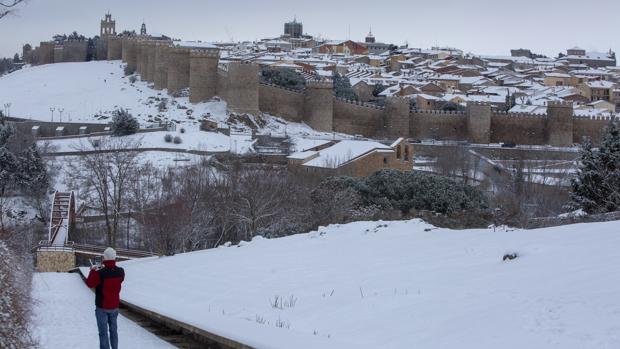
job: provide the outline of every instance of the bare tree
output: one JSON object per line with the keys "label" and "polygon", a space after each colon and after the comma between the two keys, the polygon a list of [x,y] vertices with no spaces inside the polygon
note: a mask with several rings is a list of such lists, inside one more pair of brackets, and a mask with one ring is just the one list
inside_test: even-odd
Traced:
{"label": "bare tree", "polygon": [[17,6],[25,2],[25,0],[7,0],[3,1],[0,1],[0,19],[1,19],[15,11]]}
{"label": "bare tree", "polygon": [[89,146],[82,144],[78,149],[85,154],[78,157],[76,161],[70,162],[67,172],[68,178],[81,188],[81,194],[85,202],[100,211],[104,217],[106,228],[106,243],[111,246],[116,246],[117,238],[123,214],[123,210],[127,210],[130,184],[131,180],[136,173],[138,165],[137,158],[139,154],[137,150],[140,145],[140,141],[121,137],[113,137],[111,138],[94,139],[89,141]]}

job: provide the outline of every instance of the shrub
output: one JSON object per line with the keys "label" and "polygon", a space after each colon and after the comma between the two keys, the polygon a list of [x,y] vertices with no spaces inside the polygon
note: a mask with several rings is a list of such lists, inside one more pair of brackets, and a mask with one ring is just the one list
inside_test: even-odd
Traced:
{"label": "shrub", "polygon": [[391,210],[396,209],[405,214],[412,210],[424,210],[446,214],[450,214],[461,211],[474,210],[484,210],[488,209],[488,203],[483,193],[476,188],[435,175],[416,172],[404,172],[396,170],[386,169],[377,172],[366,178],[338,177],[327,179],[320,183],[319,188],[331,192],[332,197],[342,192],[352,190],[360,196],[359,207],[378,207],[384,210]]}
{"label": "shrub", "polygon": [[[124,72],[125,76],[127,76],[131,75],[135,73],[135,68],[131,67],[128,65],[127,64],[124,68]],[[135,75],[133,78],[135,79]]]}
{"label": "shrub", "polygon": [[121,108],[115,111],[113,116],[112,127],[112,134],[116,136],[122,136],[134,134],[138,131],[139,127],[138,121],[126,110]]}
{"label": "shrub", "polygon": [[299,90],[303,89],[305,86],[305,81],[304,77],[293,69],[285,68],[264,68],[261,72],[261,80],[262,82],[274,84],[278,86]]}
{"label": "shrub", "polygon": [[134,75],[132,75],[129,79],[130,83],[132,83],[132,84],[136,83],[137,79],[138,78]]}
{"label": "shrub", "polygon": [[182,143],[182,139],[178,136],[175,136],[173,140],[174,144],[180,144]]}
{"label": "shrub", "polygon": [[165,142],[168,143],[172,142],[173,138],[174,137],[170,134],[166,134],[164,137]]}
{"label": "shrub", "polygon": [[180,133],[182,133],[182,134],[186,132],[185,128],[180,128]]}

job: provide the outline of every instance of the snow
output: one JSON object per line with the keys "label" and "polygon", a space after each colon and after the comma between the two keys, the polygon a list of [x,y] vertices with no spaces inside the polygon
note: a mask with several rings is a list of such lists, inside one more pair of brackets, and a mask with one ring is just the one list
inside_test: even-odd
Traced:
{"label": "snow", "polygon": [[372,141],[343,140],[330,147],[320,151],[317,157],[305,163],[306,166],[331,168],[335,168],[350,160],[351,160],[376,149],[392,149],[384,144]]}
{"label": "snow", "polygon": [[[79,275],[64,273],[35,273],[33,280],[33,295],[34,301],[32,332],[40,342],[42,348],[51,349],[78,349],[98,347],[98,334],[94,311],[94,294],[84,284]],[[119,346],[126,348],[144,348],[163,349],[174,348],[119,314],[118,322],[119,330]]]}
{"label": "snow", "polygon": [[[245,153],[249,152],[253,144],[250,134],[232,134],[230,137],[221,133],[211,132],[207,132],[196,130],[187,130],[185,133],[160,131],[154,132],[140,133],[123,137],[127,142],[138,143],[140,148],[164,148],[174,150],[189,150],[211,152],[227,152],[231,150],[236,153]],[[40,141],[40,145],[47,144],[53,148],[53,152],[70,152],[83,149],[88,150],[93,150],[90,140],[104,138],[108,139],[113,138],[110,136],[93,136],[95,137],[61,139]],[[165,142],[164,137],[168,134],[180,137],[183,143],[177,144],[170,142]]]}
{"label": "snow", "polygon": [[[131,83],[128,77],[124,77],[123,64],[119,61],[92,61],[94,62],[62,63],[29,67],[4,76],[0,77],[0,98],[3,103],[11,103],[11,116],[46,121],[50,121],[52,114],[49,108],[55,108],[54,120],[59,122],[60,116],[59,109],[63,109],[63,121],[108,123],[111,119],[112,112],[119,108],[125,108],[144,125],[148,124],[149,116],[155,117],[159,115],[162,120],[177,120],[187,125],[194,125],[198,122],[189,118],[188,110],[192,110],[192,117],[198,119],[209,112],[212,118],[223,122],[226,118],[226,104],[222,102],[210,102],[191,104],[187,97],[175,98],[168,96],[166,90],[158,91],[151,89],[146,82],[138,81]],[[159,112],[156,98],[168,98],[167,111]],[[107,119],[101,119],[97,116],[102,114]]]}
{"label": "snow", "polygon": [[[592,223],[532,230],[475,229],[458,231],[436,228],[418,220],[388,222],[361,222],[325,227],[311,233],[270,240],[259,238],[234,246],[178,255],[123,263],[127,273],[122,298],[134,304],[244,342],[257,348],[429,348],[552,348],[575,349],[620,348],[620,270],[617,266],[620,222]],[[287,301],[281,310],[271,304],[277,295]],[[511,261],[501,261],[506,253],[517,253],[520,257]],[[282,329],[274,326],[278,320],[289,325]],[[325,341],[321,347],[311,339]],[[285,306],[290,299],[294,306]]]}

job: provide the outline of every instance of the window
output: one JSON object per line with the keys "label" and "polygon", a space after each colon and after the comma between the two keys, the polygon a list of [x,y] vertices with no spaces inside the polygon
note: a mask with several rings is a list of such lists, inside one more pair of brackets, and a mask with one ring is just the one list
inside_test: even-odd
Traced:
{"label": "window", "polygon": [[407,161],[409,161],[409,146],[405,146],[404,156],[404,160]]}
{"label": "window", "polygon": [[398,145],[397,148],[397,159],[401,159],[401,145]]}

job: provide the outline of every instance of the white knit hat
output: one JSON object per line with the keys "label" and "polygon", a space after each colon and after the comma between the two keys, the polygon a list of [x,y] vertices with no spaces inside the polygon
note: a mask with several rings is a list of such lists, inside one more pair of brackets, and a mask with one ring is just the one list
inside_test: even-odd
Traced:
{"label": "white knit hat", "polygon": [[116,252],[113,248],[109,247],[107,248],[106,248],[103,254],[103,260],[106,261],[112,260],[111,261],[117,260],[116,259]]}

